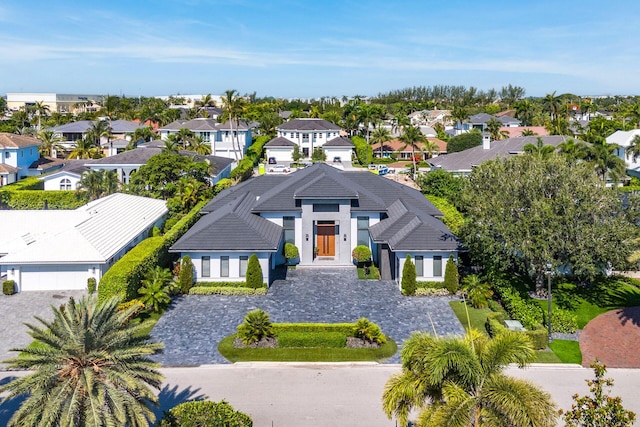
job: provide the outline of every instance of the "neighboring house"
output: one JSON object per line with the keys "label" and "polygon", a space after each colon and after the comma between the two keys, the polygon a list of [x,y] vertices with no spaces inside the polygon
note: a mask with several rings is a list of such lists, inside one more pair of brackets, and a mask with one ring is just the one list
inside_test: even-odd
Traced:
{"label": "neighboring house", "polygon": [[297,118],[284,123],[276,128],[276,138],[284,138],[298,145],[303,157],[309,158],[313,152],[314,148],[323,146],[330,141],[341,136],[341,128],[338,126],[324,119],[306,118]]}
{"label": "neighboring house", "polygon": [[[83,172],[90,170],[116,170],[119,181],[124,184],[128,184],[132,173],[136,171],[152,157],[163,152],[164,143],[160,141],[153,141],[149,143],[139,145],[136,149],[126,151],[116,155],[99,159],[79,160],[68,160],[59,171],[42,177],[45,190],[59,190],[76,189]],[[213,186],[221,179],[230,177],[233,160],[226,157],[207,155],[202,155],[189,151],[182,150],[180,154],[191,157],[196,161],[208,162],[211,166],[210,171],[210,181]]]}
{"label": "neighboring house", "polygon": [[625,161],[628,172],[637,177],[640,176],[640,156],[634,162],[633,156],[627,154],[627,150],[631,145],[631,143],[636,136],[640,137],[640,129],[632,129],[634,130],[626,131],[618,130],[605,139],[608,144],[616,144],[620,147],[616,149],[616,154]]}
{"label": "neighboring house", "polygon": [[544,126],[516,126],[514,127],[504,127],[500,128],[500,133],[505,135],[509,138],[524,136],[521,134],[526,131],[532,131],[537,136],[547,136],[550,134]]}
{"label": "neighboring house", "polygon": [[270,283],[275,267],[284,263],[283,248],[285,243],[295,244],[299,250],[299,267],[331,268],[353,266],[351,251],[359,244],[370,247],[383,279],[401,281],[403,264],[407,253],[415,260],[419,280],[443,281],[444,277],[444,263],[451,254],[457,258],[459,243],[457,239],[438,217],[442,214],[417,190],[364,171],[345,172],[323,163],[318,163],[289,175],[262,175],[225,190],[203,209],[204,216],[170,248],[170,252],[189,255],[194,263],[197,281],[236,281],[245,280],[248,258],[253,254],[257,255],[262,268],[264,281]]}
{"label": "neighboring house", "polygon": [[38,175],[42,172],[42,169],[38,169],[39,166],[38,162],[39,156],[38,147],[42,144],[39,140],[33,137],[8,133],[0,133],[0,187],[15,182],[24,177]]}
{"label": "neighboring house", "polygon": [[[134,121],[118,120],[107,121],[111,128],[111,135],[108,139],[105,135],[100,138],[100,144],[105,156],[111,156],[119,153],[125,150],[131,138],[130,134],[139,128],[145,127]],[[64,149],[65,153],[73,150],[76,141],[85,138],[96,121],[82,120],[80,121],[72,122],[52,128],[51,130],[62,139],[60,144]]]}
{"label": "neighboring house", "polygon": [[502,115],[498,117],[485,113],[480,113],[469,117],[468,122],[471,126],[472,129],[477,129],[481,131],[485,131],[487,127],[487,123],[492,120],[496,120],[501,123],[505,127],[517,127],[521,125],[521,121],[508,115]]}
{"label": "neighboring house", "polygon": [[420,127],[423,126],[433,127],[436,123],[440,123],[445,126],[451,126],[452,122],[450,118],[451,110],[439,110],[435,109],[433,110],[423,110],[414,112],[408,115],[409,118],[412,125]]}
{"label": "neighboring house", "polygon": [[506,157],[512,155],[519,155],[524,153],[523,147],[528,144],[537,145],[539,137],[545,145],[551,145],[555,147],[571,138],[566,136],[539,136],[517,137],[496,141],[491,141],[487,134],[483,133],[483,144],[460,152],[451,153],[428,160],[432,167],[438,169],[442,169],[455,174],[464,175],[468,175],[474,167],[486,161],[495,159],[501,157]]}
{"label": "neighboring house", "polygon": [[213,155],[231,158],[242,157],[252,142],[252,134],[251,127],[244,122],[240,121],[238,125],[234,122],[219,123],[215,120],[211,118],[198,118],[190,120],[178,120],[159,128],[158,130],[161,140],[167,140],[169,135],[177,133],[182,129],[186,129],[192,132],[197,136],[201,138],[204,143],[209,144]]}
{"label": "neighboring house", "polygon": [[[394,152],[398,160],[411,160],[412,154],[414,153],[422,158],[424,155],[424,144],[420,142],[414,145],[413,152],[411,146],[397,139],[389,141],[382,144],[382,156],[381,153],[381,143],[372,144],[373,156],[376,157],[390,158]],[[440,156],[438,155],[446,154],[447,150],[447,143],[435,137],[431,137],[426,139],[436,144],[439,152],[433,153],[433,157]]]}
{"label": "neighboring house", "polygon": [[7,108],[12,111],[16,111],[20,109],[27,109],[35,105],[36,102],[41,102],[49,108],[51,112],[68,113],[94,112],[100,109],[99,103],[103,101],[104,95],[76,94],[36,93],[7,93]]}
{"label": "neighboring house", "polygon": [[125,194],[116,193],[74,210],[10,210],[0,211],[0,221],[4,229],[0,236],[0,275],[3,280],[14,280],[19,291],[86,289],[88,278],[94,278],[98,282],[108,269],[129,250],[146,237],[154,226],[161,226],[167,213],[165,201]]}

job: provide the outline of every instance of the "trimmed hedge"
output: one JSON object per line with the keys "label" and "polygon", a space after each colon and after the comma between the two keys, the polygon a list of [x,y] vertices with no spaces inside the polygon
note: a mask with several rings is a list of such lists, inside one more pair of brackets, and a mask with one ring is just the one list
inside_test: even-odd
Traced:
{"label": "trimmed hedge", "polygon": [[27,210],[41,210],[45,208],[45,201],[48,209],[55,210],[72,210],[84,205],[88,202],[87,194],[80,192],[63,190],[59,191],[28,190],[4,189],[0,191],[0,209]]}
{"label": "trimmed hedge", "polygon": [[14,280],[5,280],[2,284],[2,288],[4,296],[5,295],[12,295],[16,293],[16,289],[15,286],[16,284]]}
{"label": "trimmed hedge", "polygon": [[279,347],[294,347],[298,348],[302,347],[307,348],[319,347],[336,348],[344,348],[346,341],[346,334],[337,331],[325,332],[318,334],[309,334],[305,332],[282,331],[277,332],[278,344]]}
{"label": "trimmed hedge", "polygon": [[165,412],[164,418],[160,422],[160,427],[252,427],[253,423],[252,418],[246,414],[236,410],[229,404],[223,400],[221,402],[203,401],[190,401],[182,403]]}
{"label": "trimmed hedge", "polygon": [[[196,282],[194,286],[201,287],[227,287],[246,288],[246,281],[226,281],[206,282]],[[266,283],[265,286],[266,288]]]}
{"label": "trimmed hedge", "polygon": [[524,298],[513,288],[508,285],[500,284],[499,281],[494,284],[494,289],[499,293],[503,306],[512,318],[521,322],[525,329],[532,330],[543,323],[544,317],[544,313],[541,307],[533,301]]}
{"label": "trimmed hedge", "polygon": [[124,302],[136,298],[143,278],[148,270],[156,266],[169,267],[171,259],[167,249],[199,219],[201,210],[208,201],[204,200],[199,203],[181,219],[163,236],[152,237],[145,239],[128,252],[107,271],[100,281],[98,288],[98,294],[99,300],[103,301],[115,296],[120,297]]}
{"label": "trimmed hedge", "polygon": [[546,329],[542,328],[538,328],[533,330],[528,330],[524,332],[530,339],[534,347],[534,349],[539,350],[546,349],[548,342],[548,334]]}
{"label": "trimmed hedge", "polygon": [[578,329],[577,316],[575,313],[568,310],[560,309],[553,309],[551,315],[552,318],[551,321],[552,332],[565,333],[574,333]]}
{"label": "trimmed hedge", "polygon": [[[503,313],[495,312],[489,314],[485,323],[485,328],[488,334],[493,337],[508,330],[504,324],[505,318]],[[520,332],[528,336],[535,350],[545,349],[548,341],[548,335],[546,330],[540,326],[536,326],[536,328],[532,330],[528,330]]]}
{"label": "trimmed hedge", "polygon": [[445,283],[442,281],[417,281],[416,284],[416,288],[419,289],[423,288],[428,289],[445,289]]}
{"label": "trimmed hedge", "polygon": [[490,337],[494,337],[508,329],[504,325],[505,318],[503,314],[498,312],[488,313],[485,323],[485,328]]}
{"label": "trimmed hedge", "polygon": [[449,296],[450,294],[448,290],[444,288],[417,288],[415,292],[414,296]]}
{"label": "trimmed hedge", "polygon": [[289,331],[295,331],[308,333],[319,332],[339,332],[347,335],[351,335],[353,331],[354,323],[338,323],[334,324],[318,323],[280,323],[273,325],[276,332],[276,334]]}
{"label": "trimmed hedge", "polygon": [[219,287],[193,286],[189,291],[189,295],[266,295],[267,291],[266,287],[264,288],[256,288],[258,289],[243,287]]}

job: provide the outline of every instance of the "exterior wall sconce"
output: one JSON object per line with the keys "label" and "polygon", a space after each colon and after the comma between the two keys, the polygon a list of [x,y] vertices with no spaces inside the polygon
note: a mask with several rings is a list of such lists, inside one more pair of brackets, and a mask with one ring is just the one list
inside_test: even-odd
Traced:
{"label": "exterior wall sconce", "polygon": [[309,234],[306,234],[305,237],[306,241],[309,241]]}
{"label": "exterior wall sconce", "polygon": [[15,271],[15,269],[13,268],[11,268],[11,274],[14,275]]}
{"label": "exterior wall sconce", "polygon": [[347,239],[347,235],[345,233],[343,236],[343,239],[346,243]]}
{"label": "exterior wall sconce", "polygon": [[96,272],[96,268],[94,266],[92,269],[92,273],[94,276]]}

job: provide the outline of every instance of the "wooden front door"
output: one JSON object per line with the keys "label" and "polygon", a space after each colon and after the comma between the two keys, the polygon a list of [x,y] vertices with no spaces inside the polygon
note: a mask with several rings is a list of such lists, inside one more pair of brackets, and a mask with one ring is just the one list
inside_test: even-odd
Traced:
{"label": "wooden front door", "polygon": [[324,257],[335,256],[335,224],[317,224],[317,238],[318,256]]}

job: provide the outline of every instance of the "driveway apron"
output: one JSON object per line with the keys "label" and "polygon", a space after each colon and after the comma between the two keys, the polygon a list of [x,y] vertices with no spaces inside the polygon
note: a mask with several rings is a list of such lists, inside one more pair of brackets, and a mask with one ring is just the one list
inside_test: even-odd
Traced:
{"label": "driveway apron", "polygon": [[[361,317],[365,317],[379,324],[383,332],[401,345],[413,331],[420,330],[441,335],[462,335],[464,330],[449,305],[450,297],[403,297],[394,281],[383,281],[357,280],[356,269],[323,269],[300,269],[288,271],[286,280],[275,280],[266,296],[186,296],[177,298],[156,325],[152,332],[153,338],[164,343],[165,347],[163,354],[156,356],[156,360],[166,366],[178,366],[229,363],[217,352],[217,345],[225,336],[234,333],[248,311],[259,308],[267,312],[274,323],[293,323],[302,322],[327,323],[354,322]],[[400,363],[399,351],[386,363]]]}

